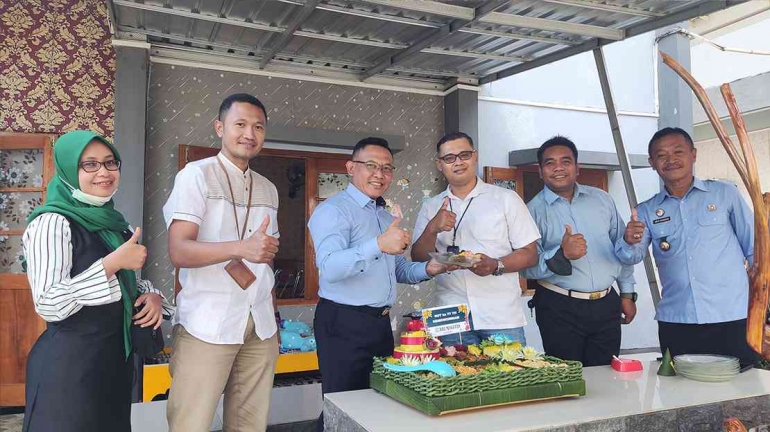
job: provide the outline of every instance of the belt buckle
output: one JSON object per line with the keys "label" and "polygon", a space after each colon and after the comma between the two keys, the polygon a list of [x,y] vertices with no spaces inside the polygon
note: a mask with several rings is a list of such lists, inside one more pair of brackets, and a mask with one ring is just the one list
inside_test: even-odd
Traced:
{"label": "belt buckle", "polygon": [[384,308],[381,313],[381,316],[387,316],[389,313],[390,308]]}
{"label": "belt buckle", "polygon": [[589,294],[589,300],[594,300],[598,299],[602,297],[602,291],[596,291],[598,292],[593,292]]}

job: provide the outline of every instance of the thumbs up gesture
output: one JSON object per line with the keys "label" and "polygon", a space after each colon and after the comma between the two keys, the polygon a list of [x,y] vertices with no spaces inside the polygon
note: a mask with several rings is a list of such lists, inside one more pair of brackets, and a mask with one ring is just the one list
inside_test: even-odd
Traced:
{"label": "thumbs up gesture", "polygon": [[105,257],[103,260],[103,264],[108,277],[116,273],[120,270],[137,270],[142,268],[145,262],[147,255],[147,251],[145,246],[138,243],[141,236],[141,228],[137,227],[131,238]]}
{"label": "thumbs up gesture", "polygon": [[624,235],[624,240],[630,245],[637,244],[641,242],[644,236],[645,226],[644,222],[638,220],[638,212],[636,208],[632,209],[632,214],[631,219],[628,223]]}
{"label": "thumbs up gesture", "polygon": [[573,234],[572,229],[570,225],[565,225],[565,232],[562,239],[561,247],[566,258],[570,260],[576,260],[581,258],[586,255],[587,249],[587,244],[583,234]]}
{"label": "thumbs up gesture", "polygon": [[268,263],[274,259],[278,249],[279,243],[278,239],[267,234],[267,230],[270,223],[270,216],[267,215],[255,233],[240,242],[241,247],[240,257],[248,261],[255,263]]}
{"label": "thumbs up gesture", "polygon": [[441,232],[450,231],[455,227],[456,221],[456,214],[448,209],[449,203],[449,198],[445,197],[441,207],[437,213],[429,223],[428,228],[431,233],[438,234]]}
{"label": "thumbs up gesture", "polygon": [[409,232],[399,227],[399,225],[402,219],[401,216],[397,216],[384,233],[377,237],[377,242],[380,249],[383,253],[394,255],[400,255],[406,250],[411,242],[411,236]]}

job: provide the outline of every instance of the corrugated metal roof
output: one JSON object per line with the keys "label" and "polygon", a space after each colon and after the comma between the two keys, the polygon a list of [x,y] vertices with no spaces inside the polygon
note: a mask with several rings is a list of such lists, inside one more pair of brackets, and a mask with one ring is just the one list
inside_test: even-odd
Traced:
{"label": "corrugated metal roof", "polygon": [[397,79],[405,85],[432,83],[436,88],[462,82],[475,84],[491,81],[638,34],[725,8],[737,2],[708,0],[541,0],[493,1],[365,0],[108,0],[114,15],[116,31],[145,36],[157,48],[156,55],[177,56],[215,54],[221,62],[237,61],[240,66],[302,74],[324,75],[353,80]]}

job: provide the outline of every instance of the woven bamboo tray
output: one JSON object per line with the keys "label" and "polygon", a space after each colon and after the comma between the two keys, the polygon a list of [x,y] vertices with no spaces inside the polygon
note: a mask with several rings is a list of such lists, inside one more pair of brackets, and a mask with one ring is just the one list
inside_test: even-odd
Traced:
{"label": "woven bamboo tray", "polygon": [[582,376],[582,365],[578,362],[563,361],[546,357],[547,360],[567,363],[568,367],[557,367],[534,369],[525,369],[508,373],[483,374],[425,379],[414,373],[401,373],[384,369],[382,359],[375,359],[374,366],[370,381],[372,388],[418,410],[430,415],[441,415],[453,412],[546,399],[582,396],[586,394],[585,383]]}

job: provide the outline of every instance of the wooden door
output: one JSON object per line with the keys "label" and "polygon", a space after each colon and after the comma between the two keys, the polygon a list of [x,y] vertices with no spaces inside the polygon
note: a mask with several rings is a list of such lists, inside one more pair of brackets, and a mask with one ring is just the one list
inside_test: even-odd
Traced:
{"label": "wooden door", "polygon": [[[305,203],[304,210],[305,214],[304,225],[305,234],[304,239],[304,289],[300,298],[278,299],[278,305],[285,305],[315,304],[318,299],[318,272],[315,263],[315,254],[312,240],[307,226],[310,216],[317,205],[324,200],[332,193],[342,189],[347,186],[347,172],[344,164],[349,159],[349,155],[287,150],[263,149],[257,157],[272,157],[296,159],[300,159],[304,162],[305,172]],[[180,145],[178,169],[181,169],[189,162],[215,156],[221,149],[215,148]],[[175,286],[175,294],[182,288],[177,278]],[[279,204],[279,219],[281,213]]]}
{"label": "wooden door", "polygon": [[[544,188],[544,184],[539,174],[538,166],[524,166],[515,168],[520,171],[522,176],[522,189],[523,193],[522,197],[527,203]],[[577,183],[584,185],[592,186],[608,192],[608,180],[607,171],[599,169],[580,168],[579,174],[577,178]]]}
{"label": "wooden door", "polygon": [[38,337],[45,329],[46,323],[36,314],[27,278],[21,271],[18,259],[22,254],[21,239],[26,225],[25,218],[32,208],[45,200],[45,189],[54,171],[52,153],[52,146],[56,136],[43,134],[0,133],[0,199],[2,206],[0,213],[0,406],[23,406],[25,402],[26,363],[29,352]]}

